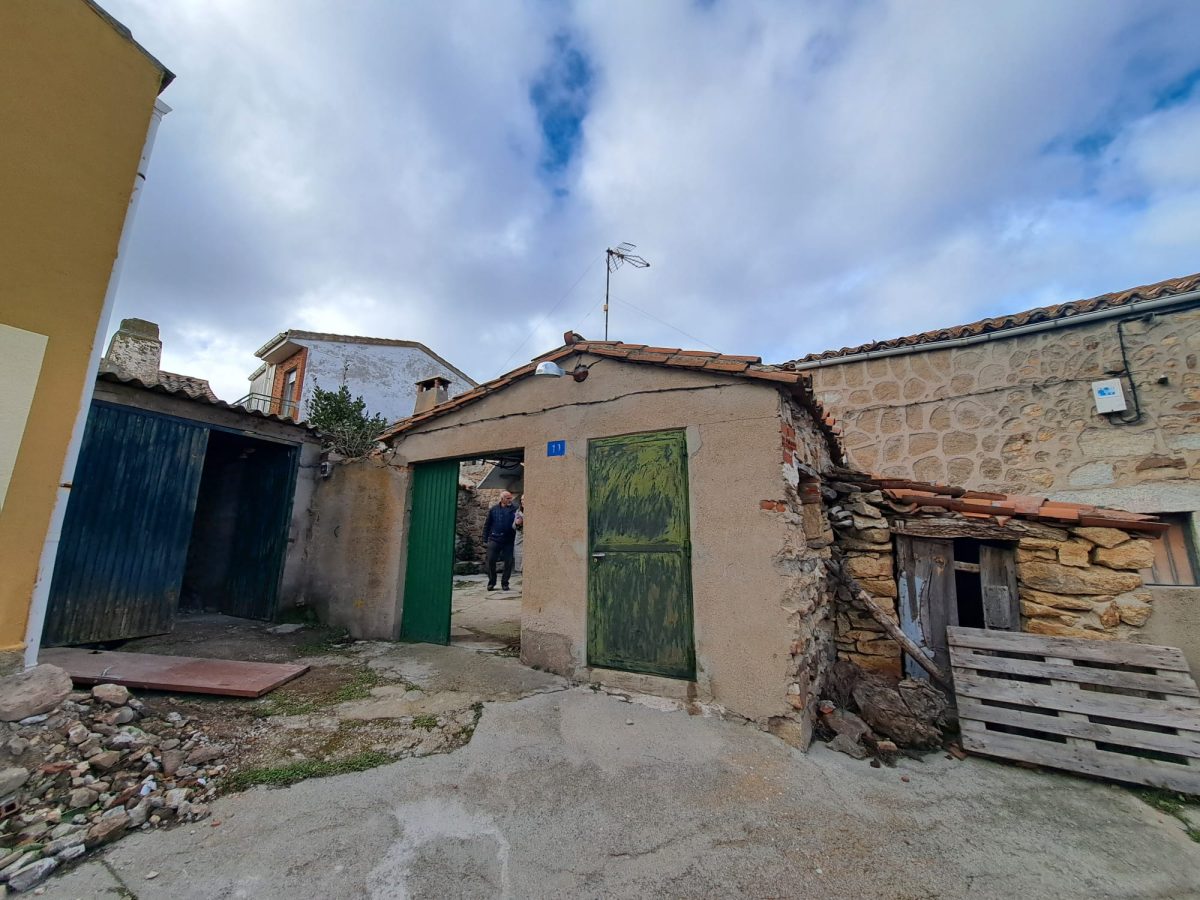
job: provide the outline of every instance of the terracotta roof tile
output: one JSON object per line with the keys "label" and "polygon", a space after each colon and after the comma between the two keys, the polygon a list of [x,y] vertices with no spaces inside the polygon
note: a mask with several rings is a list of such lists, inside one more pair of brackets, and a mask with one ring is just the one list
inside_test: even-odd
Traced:
{"label": "terracotta roof tile", "polygon": [[789,366],[859,354],[907,347],[991,333],[1036,323],[1062,320],[1064,326],[1069,325],[1069,318],[1085,313],[1120,307],[1140,301],[1159,299],[1200,289],[1200,273],[1195,274],[1081,300],[1032,309],[1009,315],[985,319],[967,324],[948,327],[892,339],[871,342],[857,346],[809,354],[785,364]]}
{"label": "terracotta roof tile", "polygon": [[564,338],[568,343],[535,359],[531,362],[422,413],[396,422],[380,434],[379,439],[385,440],[501,389],[531,374],[539,362],[559,360],[576,353],[623,360],[633,363],[735,375],[788,388],[791,395],[805,406],[824,435],[832,456],[839,465],[845,458],[838,435],[842,432],[831,417],[824,414],[812,391],[811,381],[806,374],[762,365],[760,357],[728,355],[706,350],[685,350],[609,341],[589,341],[570,331]]}

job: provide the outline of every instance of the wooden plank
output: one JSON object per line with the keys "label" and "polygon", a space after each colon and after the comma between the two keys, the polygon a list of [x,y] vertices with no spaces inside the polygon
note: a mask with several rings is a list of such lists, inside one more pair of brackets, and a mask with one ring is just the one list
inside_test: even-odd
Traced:
{"label": "wooden plank", "polygon": [[104,683],[120,684],[133,688],[242,697],[259,697],[308,671],[308,666],[285,664],[90,650],[79,648],[53,648],[41,650],[38,661],[59,666],[68,672],[74,682],[85,685]]}
{"label": "wooden plank", "polygon": [[1001,546],[980,544],[980,577],[985,625],[987,629],[1015,631],[1020,630],[1020,611],[1014,547],[1010,545]]}
{"label": "wooden plank", "polygon": [[969,669],[1044,678],[1052,678],[1070,682],[1153,692],[1183,697],[1200,698],[1200,689],[1191,678],[1181,673],[1167,672],[1156,674],[1133,673],[1109,669],[1103,669],[1067,664],[989,655],[968,649],[952,647],[952,658],[955,669]]}
{"label": "wooden plank", "polygon": [[955,560],[953,564],[954,571],[958,571],[972,573],[980,573],[980,564],[964,562]]}
{"label": "wooden plank", "polygon": [[974,699],[959,697],[957,702],[958,713],[964,732],[978,724],[991,723],[1137,748],[1186,756],[1200,757],[1200,734],[1185,732],[1171,734],[1091,722],[1084,717],[1083,721],[1069,720],[1060,715],[1049,715],[1028,711],[988,705]]}
{"label": "wooden plank", "polygon": [[1185,672],[1190,672],[1186,659],[1178,648],[1125,642],[1056,637],[951,626],[947,631],[951,646],[1059,657],[1121,665]]}
{"label": "wooden plank", "polygon": [[1191,793],[1200,792],[1200,768],[1148,759],[1091,748],[1084,745],[1070,746],[1023,736],[972,728],[962,732],[963,747],[969,751],[985,755],[1017,760],[1137,784]]}
{"label": "wooden plank", "polygon": [[966,521],[952,518],[931,518],[927,519],[896,519],[891,524],[892,533],[917,537],[940,538],[952,539],[957,538],[972,538],[984,540],[1018,540],[1022,535],[1021,531],[996,524]]}
{"label": "wooden plank", "polygon": [[959,696],[983,700],[992,700],[1044,709],[1121,719],[1193,731],[1200,731],[1200,708],[1184,705],[1177,701],[1165,701],[1086,691],[1060,686],[1034,684],[1026,682],[1001,680],[987,677],[966,669],[955,669],[953,673],[956,692]]}

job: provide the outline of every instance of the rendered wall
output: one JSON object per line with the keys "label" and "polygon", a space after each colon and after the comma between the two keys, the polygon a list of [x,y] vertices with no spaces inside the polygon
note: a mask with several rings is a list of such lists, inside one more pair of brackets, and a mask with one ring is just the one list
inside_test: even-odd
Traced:
{"label": "rendered wall", "polygon": [[1047,494],[1053,498],[1143,512],[1191,512],[1200,510],[1200,309],[1159,313],[1151,322],[1131,321],[1124,326],[1128,356],[1146,418],[1137,425],[1114,424],[1094,410],[1089,383],[1123,367],[1114,319],[961,347],[841,364],[809,370],[820,401],[843,423],[850,460],[867,471],[989,491]]}
{"label": "rendered wall", "polygon": [[47,339],[0,519],[0,670],[19,664],[33,588],[68,445],[86,383],[92,378],[88,365],[139,162],[163,71],[92,8],[79,0],[8,0],[0,4],[0,116],[5,128],[0,144],[0,273],[0,323]]}
{"label": "rendered wall", "polygon": [[383,415],[390,423],[412,414],[416,395],[415,382],[439,374],[452,382],[449,391],[451,397],[464,392],[473,386],[420,349],[393,345],[363,344],[295,338],[292,342],[309,347],[303,375],[301,416],[306,416],[314,384],[326,390],[336,390],[345,381],[354,397],[362,396],[370,413]]}
{"label": "rendered wall", "polygon": [[405,550],[405,510],[409,480],[409,471],[377,459],[360,459],[334,465],[330,477],[319,480],[313,500],[307,552],[303,573],[304,583],[303,598],[323,622],[345,629],[358,639],[396,640],[399,636],[400,614],[399,588]]}
{"label": "rendered wall", "polygon": [[[602,359],[582,384],[567,378],[529,377],[490,397],[436,419],[398,440],[392,460],[398,465],[520,448],[525,450],[525,566],[522,617],[522,659],[572,677],[608,679],[610,674],[588,669],[586,655],[588,555],[587,532],[587,441],[592,438],[677,428],[685,430],[688,442],[693,584],[697,677],[689,695],[762,722],[794,716],[803,703],[789,701],[789,686],[797,680],[797,633],[820,601],[814,572],[819,564],[803,533],[795,484],[787,480],[781,458],[782,400],[775,386]],[[794,458],[814,455],[818,442],[806,433],[792,438]],[[548,458],[546,444],[553,439],[567,441],[566,456]],[[802,459],[810,465],[821,466],[820,459]],[[574,360],[559,363],[571,369]]]}

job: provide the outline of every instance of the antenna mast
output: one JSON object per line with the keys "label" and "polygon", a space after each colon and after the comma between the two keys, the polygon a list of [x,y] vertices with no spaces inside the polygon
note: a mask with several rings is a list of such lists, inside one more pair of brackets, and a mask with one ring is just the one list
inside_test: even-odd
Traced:
{"label": "antenna mast", "polygon": [[622,242],[614,248],[608,248],[606,252],[607,258],[605,299],[603,307],[604,315],[604,340],[608,341],[609,299],[609,293],[611,274],[626,263],[638,268],[646,268],[651,264],[642,257],[632,253],[636,246],[630,243]]}

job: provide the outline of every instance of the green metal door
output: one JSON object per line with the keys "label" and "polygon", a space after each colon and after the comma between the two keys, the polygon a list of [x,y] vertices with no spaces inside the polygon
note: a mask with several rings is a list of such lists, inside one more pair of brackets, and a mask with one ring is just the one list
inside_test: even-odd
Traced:
{"label": "green metal door", "polygon": [[117,640],[171,631],[178,603],[208,435],[204,427],[153,413],[93,402],[88,417],[52,578],[43,645],[48,646]]}
{"label": "green metal door", "polygon": [[667,431],[589,441],[588,466],[589,573],[588,582],[588,665],[688,679],[695,676],[686,441],[682,431]]}
{"label": "green metal door", "polygon": [[400,639],[411,641],[445,644],[449,642],[454,554],[455,523],[459,466],[456,460],[416,464],[413,471],[412,498]]}

